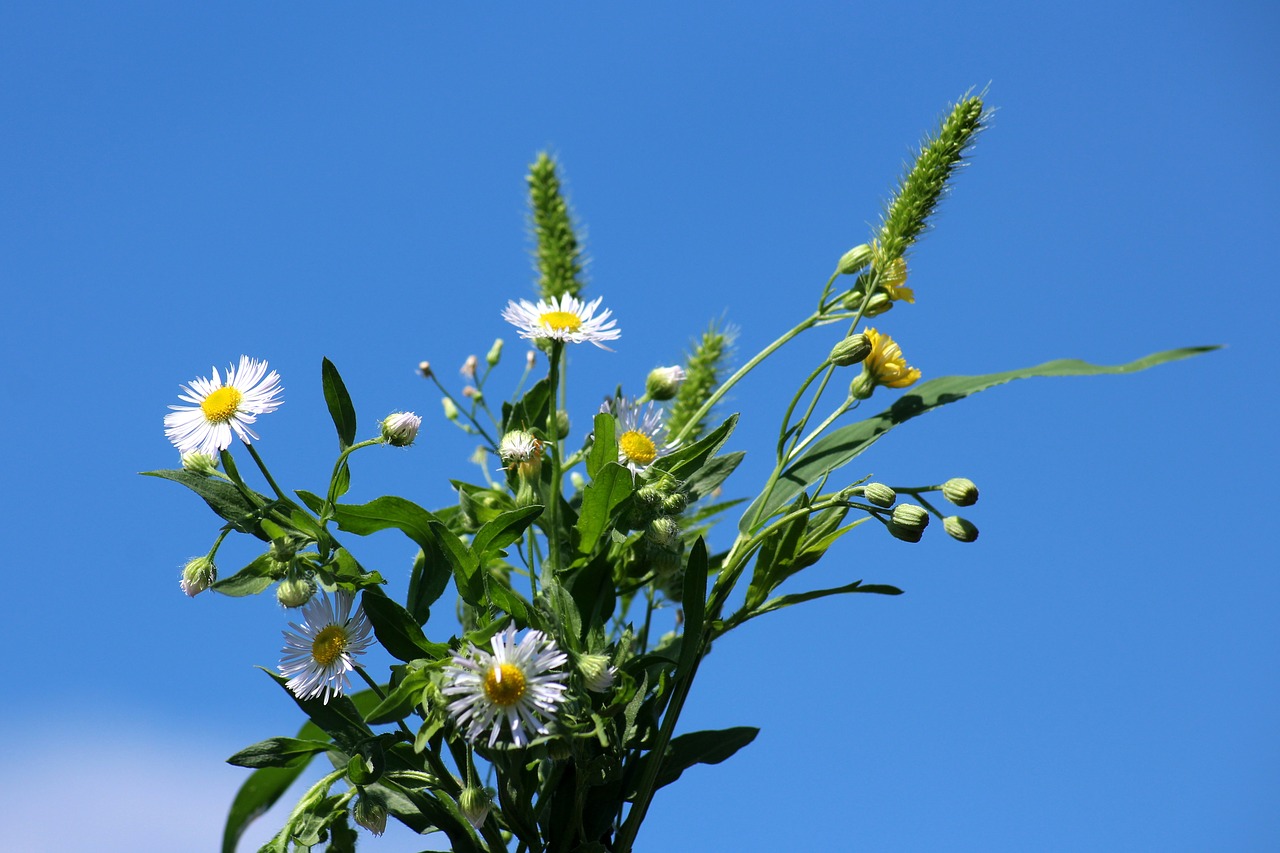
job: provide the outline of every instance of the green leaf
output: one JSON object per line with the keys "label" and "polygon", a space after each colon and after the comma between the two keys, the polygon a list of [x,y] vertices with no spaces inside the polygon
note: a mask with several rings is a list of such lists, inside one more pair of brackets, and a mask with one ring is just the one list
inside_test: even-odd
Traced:
{"label": "green leaf", "polygon": [[376,706],[367,715],[367,721],[371,726],[395,722],[406,717],[421,700],[423,690],[430,678],[426,669],[414,669],[409,671],[401,682]]}
{"label": "green leaf", "polygon": [[409,612],[376,588],[367,588],[361,597],[361,605],[373,628],[379,642],[392,655],[402,661],[410,661],[422,658],[439,659],[449,654],[448,646],[428,641],[423,632]]}
{"label": "green leaf", "polygon": [[685,489],[688,493],[688,500],[692,502],[710,494],[729,477],[745,457],[745,451],[737,451],[721,456],[714,457],[705,463],[702,468],[690,476],[685,482]]}
{"label": "green leaf", "polygon": [[789,569],[799,551],[811,516],[807,511],[809,504],[808,496],[802,492],[788,509],[788,515],[804,512],[783,525],[778,525],[770,529],[757,555],[744,606],[749,610],[763,602],[767,596],[789,573]]}
{"label": "green leaf", "polygon": [[[198,494],[215,513],[228,522],[239,532],[252,534],[266,542],[271,538],[260,530],[257,520],[257,507],[244,496],[237,487],[223,480],[211,478],[181,469],[140,472],[143,476],[152,476],[180,483]],[[272,502],[266,497],[253,492],[265,504]]]}
{"label": "green leaf", "polygon": [[322,365],[322,377],[324,397],[330,414],[336,428],[341,445],[344,450],[354,444],[357,428],[355,411],[349,394],[336,368],[328,358],[324,358]]}
{"label": "green leaf", "polygon": [[[728,729],[699,731],[678,736],[672,739],[663,758],[655,783],[655,790],[676,781],[686,769],[696,764],[719,764],[753,741],[760,731],[755,727],[734,727]],[[644,761],[656,760],[657,756],[651,753],[645,755]]]}
{"label": "green leaf", "polygon": [[683,590],[683,603],[685,622],[677,668],[677,678],[687,678],[696,665],[702,644],[701,637],[705,616],[708,561],[707,547],[704,538],[699,537],[690,549],[686,565]]}
{"label": "green leaf", "polygon": [[678,449],[654,463],[654,468],[666,471],[679,480],[687,479],[704,466],[707,462],[723,445],[735,428],[739,416],[735,412],[717,428],[700,440],[692,444]]}
{"label": "green leaf", "polygon": [[230,808],[224,830],[221,849],[222,853],[235,853],[240,837],[251,822],[264,813],[275,803],[301,774],[307,765],[303,762],[288,768],[264,768],[255,770],[241,786]]}
{"label": "green leaf", "polygon": [[594,551],[603,533],[610,528],[616,512],[631,494],[634,487],[634,479],[630,470],[613,461],[602,463],[595,477],[584,489],[577,527],[579,538],[578,550],[583,554],[589,554]]}
{"label": "green leaf", "polygon": [[429,619],[431,605],[440,597],[452,576],[452,569],[442,551],[434,545],[429,551],[421,548],[416,555],[413,568],[411,572],[406,602],[410,613],[419,625],[424,625]]}
{"label": "green leaf", "polygon": [[471,549],[473,553],[480,562],[509,546],[520,538],[524,532],[543,511],[543,506],[533,505],[503,513],[482,526],[473,539]]}
{"label": "green leaf", "polygon": [[294,492],[312,512],[319,513],[323,510],[325,499],[309,491],[299,489]]}
{"label": "green leaf", "polygon": [[392,496],[384,496],[362,505],[343,504],[333,507],[334,517],[341,530],[361,535],[392,528],[399,529],[429,554],[437,553],[448,561],[453,571],[459,594],[468,603],[478,607],[483,593],[483,579],[478,570],[479,564],[468,547],[435,516],[421,507],[403,498]]}
{"label": "green leaf", "polygon": [[238,766],[253,768],[286,768],[305,763],[313,755],[336,748],[333,743],[284,737],[277,737],[261,741],[243,749],[226,759],[227,763]]}
{"label": "green leaf", "polygon": [[333,697],[326,703],[319,699],[301,699],[287,688],[287,679],[273,672],[263,669],[289,695],[315,725],[331,736],[340,748],[348,754],[354,754],[362,744],[373,738],[373,733],[366,724],[355,704],[346,696]]}
{"label": "green leaf", "polygon": [[526,600],[512,589],[499,580],[490,576],[486,576],[486,594],[491,604],[509,615],[522,625],[529,626],[542,630],[547,627],[541,613]]}
{"label": "green leaf", "polygon": [[541,430],[547,422],[550,396],[550,385],[546,379],[542,379],[533,385],[521,400],[513,405],[503,403],[503,433],[516,429],[530,429]]}
{"label": "green leaf", "polygon": [[1218,347],[1192,347],[1156,353],[1123,365],[1101,366],[1074,359],[1062,359],[1023,369],[975,376],[948,376],[930,380],[913,387],[888,409],[875,416],[834,430],[816,442],[785,470],[769,495],[757,498],[742,516],[738,529],[745,533],[753,533],[778,511],[789,504],[799,493],[858,456],[888,431],[911,419],[975,393],[1018,379],[1045,376],[1079,376],[1129,373],[1211,351]]}
{"label": "green leaf", "polygon": [[268,552],[259,556],[248,565],[231,576],[217,581],[210,588],[215,592],[234,597],[254,595],[262,592],[274,582],[277,565]]}
{"label": "green leaf", "polygon": [[594,480],[607,462],[618,462],[618,447],[615,433],[617,421],[613,415],[608,413],[597,413],[594,418],[594,429],[592,446],[586,458],[586,468],[589,479]]}
{"label": "green leaf", "polygon": [[903,594],[903,590],[894,586],[881,584],[863,584],[860,580],[844,586],[781,596],[771,599],[753,611],[750,618],[793,605],[820,598],[838,594],[859,593],[865,593],[889,595],[898,595]]}

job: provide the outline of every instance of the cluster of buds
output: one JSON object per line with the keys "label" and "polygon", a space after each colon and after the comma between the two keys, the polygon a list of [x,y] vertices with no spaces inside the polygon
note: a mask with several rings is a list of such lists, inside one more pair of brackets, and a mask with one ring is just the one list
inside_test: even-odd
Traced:
{"label": "cluster of buds", "polygon": [[[978,529],[973,523],[959,516],[952,515],[944,517],[921,497],[920,501],[929,509],[912,504],[899,504],[893,507],[897,496],[892,488],[875,482],[864,487],[856,487],[849,490],[851,494],[860,494],[868,501],[880,507],[887,508],[893,506],[892,514],[887,522],[887,528],[894,537],[907,542],[919,542],[929,522],[931,511],[941,518],[944,530],[953,538],[962,542],[974,542],[978,537]],[[957,506],[971,506],[978,501],[978,489],[972,481],[966,478],[951,478],[940,486],[925,490],[910,490],[913,495],[921,491],[940,491],[946,500]]]}

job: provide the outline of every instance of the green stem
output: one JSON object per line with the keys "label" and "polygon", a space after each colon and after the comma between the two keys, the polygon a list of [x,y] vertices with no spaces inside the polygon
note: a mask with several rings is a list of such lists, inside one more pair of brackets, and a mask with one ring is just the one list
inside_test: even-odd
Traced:
{"label": "green stem", "polygon": [[561,480],[562,475],[558,434],[557,406],[560,365],[564,342],[552,339],[548,379],[551,384],[548,397],[549,403],[546,427],[546,433],[550,447],[548,454],[551,466],[551,478],[546,497],[548,516],[547,538],[548,542],[548,560],[553,578],[563,569],[560,536],[560,506],[562,485]]}
{"label": "green stem", "polygon": [[253,445],[248,442],[244,442],[245,446],[254,460],[264,477],[277,496],[281,501],[290,502],[290,500],[279,487],[270,473]]}
{"label": "green stem", "polygon": [[[380,700],[385,700],[387,696],[386,692],[382,688],[375,680],[370,677],[363,667],[357,665],[353,668],[370,687],[373,692],[378,696]],[[397,723],[402,732],[408,735],[411,743],[414,737],[413,733],[402,720],[398,720]]]}
{"label": "green stem", "polygon": [[474,404],[466,408],[458,404],[457,400],[440,381],[433,371],[430,375],[431,379],[442,393],[453,403],[455,407],[485,439],[489,444],[491,449],[496,453],[499,446],[467,409],[474,409]]}
{"label": "green stem", "polygon": [[370,439],[350,446],[343,450],[335,462],[328,487],[325,504],[322,508],[321,519],[322,523],[328,519],[337,499],[336,493],[339,474],[348,457],[355,451],[369,446],[381,444],[383,439]]}

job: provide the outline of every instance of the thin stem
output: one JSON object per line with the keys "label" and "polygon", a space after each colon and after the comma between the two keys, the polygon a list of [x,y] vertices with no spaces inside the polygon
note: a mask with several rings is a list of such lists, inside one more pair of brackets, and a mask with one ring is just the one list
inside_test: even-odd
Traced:
{"label": "thin stem", "polygon": [[[560,528],[561,470],[559,440],[551,444],[549,455],[551,466],[551,478],[546,497],[548,514],[547,538],[548,542],[548,555],[552,576],[563,569],[561,554]],[[548,440],[558,436],[557,404],[557,395],[560,376],[560,362],[563,350],[563,342],[552,339],[548,377],[551,384],[546,429]]]}
{"label": "thin stem", "polygon": [[[380,700],[385,700],[387,696],[386,692],[382,688],[374,679],[370,677],[363,667],[357,665],[353,668],[369,686],[374,693],[378,696]],[[402,720],[397,720],[397,724],[404,734],[409,735],[411,743],[414,737],[413,733]]]}
{"label": "thin stem", "polygon": [[254,460],[264,477],[277,496],[281,501],[290,502],[290,500],[277,484],[265,465],[265,464],[252,444],[248,442],[244,442],[245,446]]}
{"label": "thin stem", "polygon": [[[440,381],[433,371],[429,377],[446,397],[453,403],[455,407],[485,439],[493,450],[497,451],[498,445],[486,431],[482,425],[474,418],[473,414],[465,409]],[[474,409],[474,404],[466,408]]]}

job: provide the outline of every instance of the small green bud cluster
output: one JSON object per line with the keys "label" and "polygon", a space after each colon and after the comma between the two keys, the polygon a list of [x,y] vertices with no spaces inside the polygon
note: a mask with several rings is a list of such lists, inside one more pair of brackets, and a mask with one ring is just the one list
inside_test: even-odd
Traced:
{"label": "small green bud cluster", "polygon": [[901,504],[894,508],[889,525],[889,531],[895,538],[912,543],[919,542],[925,529],[929,522],[929,512],[920,506],[909,504]]}
{"label": "small green bud cluster", "polygon": [[583,286],[582,278],[584,265],[583,251],[575,234],[569,205],[562,192],[555,160],[544,152],[539,154],[536,160],[529,168],[528,182],[532,224],[537,246],[536,260],[539,274],[538,288],[542,297],[549,300],[566,294],[577,297]]}

